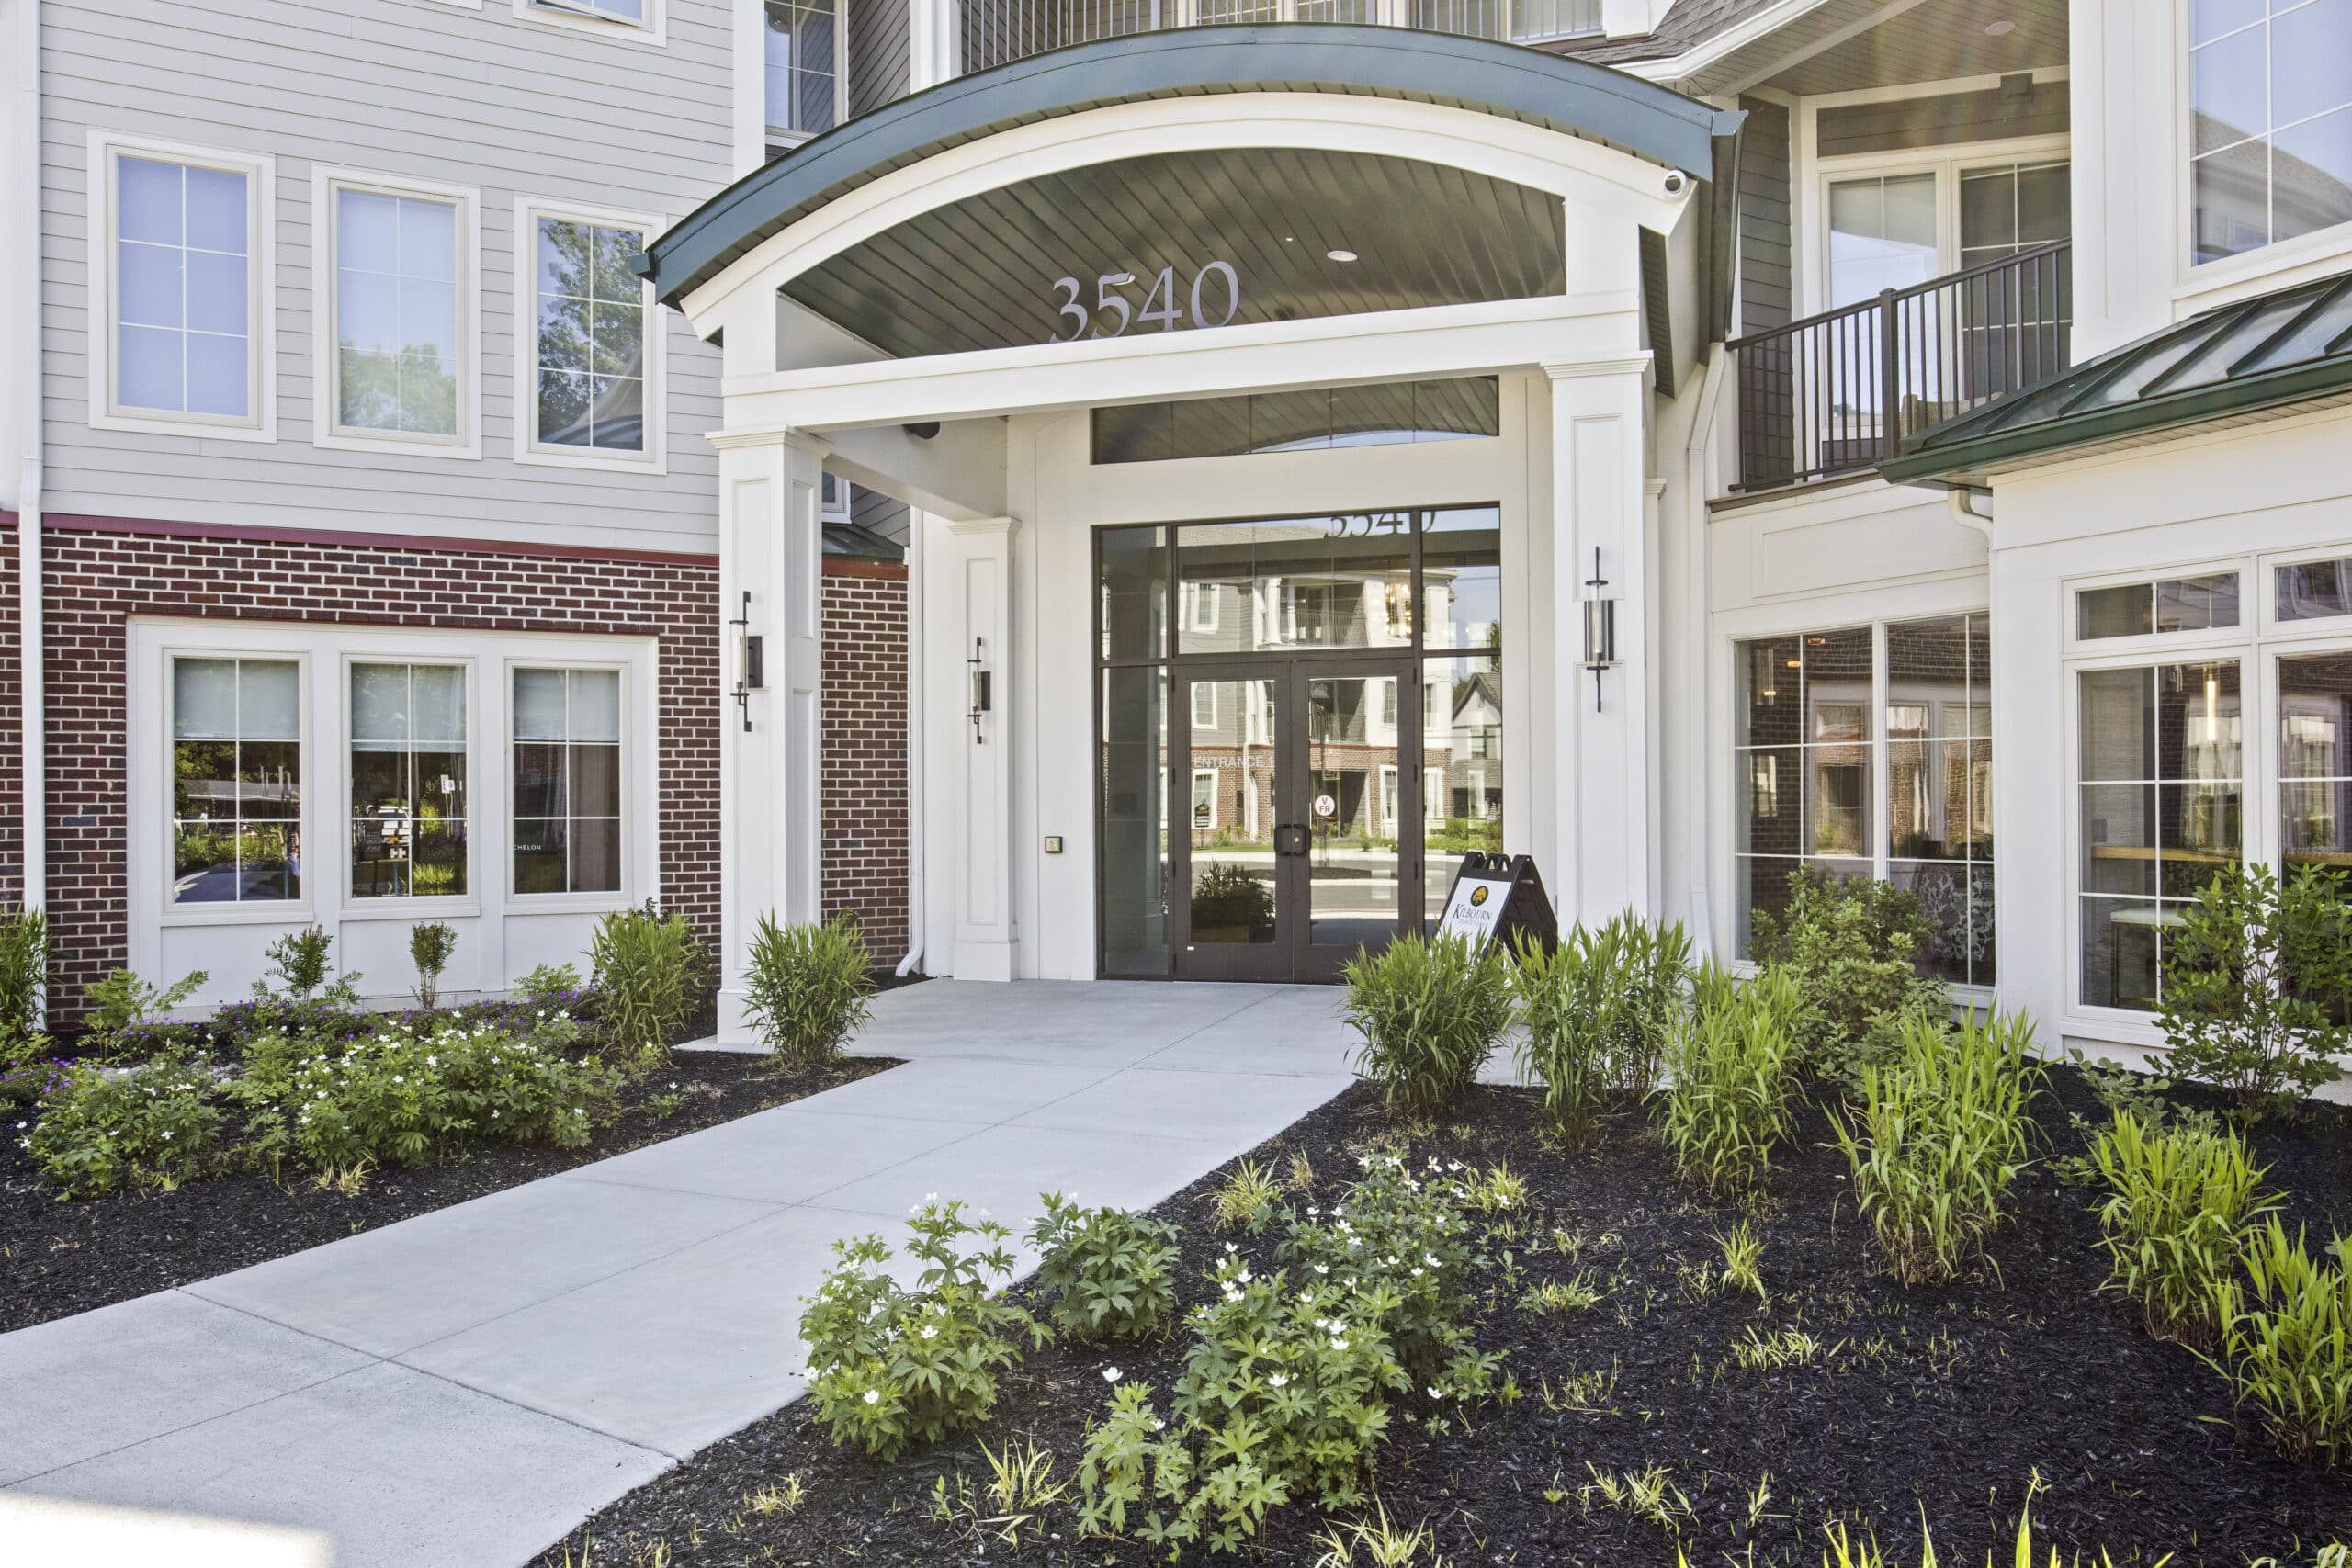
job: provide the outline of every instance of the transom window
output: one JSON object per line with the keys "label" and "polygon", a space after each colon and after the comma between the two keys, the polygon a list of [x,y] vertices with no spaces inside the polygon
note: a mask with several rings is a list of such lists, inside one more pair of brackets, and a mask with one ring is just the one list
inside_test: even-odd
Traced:
{"label": "transom window", "polygon": [[1738,952],[1748,953],[1753,913],[1783,911],[1795,872],[1886,880],[1917,893],[1934,929],[1921,968],[1955,983],[1984,986],[1995,980],[1989,625],[1981,614],[1758,638],[1736,645],[1741,728],[1736,757],[1741,832],[1737,844]]}
{"label": "transom window", "polygon": [[1464,439],[1499,434],[1499,384],[1492,376],[1423,382],[1406,382],[1103,407],[1091,411],[1091,461],[1097,464],[1195,458]]}
{"label": "transom window", "polygon": [[2235,571],[2079,590],[2076,594],[2076,637],[2087,641],[2135,636],[2205,631],[2237,626],[2240,619],[2240,577]]}
{"label": "transom window", "polygon": [[2352,220],[2352,0],[2192,0],[2190,52],[2192,259],[2200,265]]}
{"label": "transom window", "polygon": [[619,889],[621,872],[621,773],[620,677],[615,671],[524,668],[514,671],[513,736],[514,890],[519,894],[606,892]]}
{"label": "transom window", "polygon": [[260,254],[262,191],[268,165],[243,160],[169,157],[108,146],[103,152],[106,225],[100,265],[108,270],[107,399],[93,414],[253,430],[264,424],[264,370],[259,335],[268,286]]}
{"label": "transom window", "polygon": [[172,865],[170,896],[175,905],[289,902],[301,897],[301,743],[300,666],[292,660],[177,657],[171,660]]}
{"label": "transom window", "polygon": [[629,265],[645,242],[643,229],[542,216],[533,224],[536,245],[532,433],[536,446],[558,452],[633,457],[648,453],[649,289]]}
{"label": "transom window", "polygon": [[2292,563],[2276,567],[2277,616],[2281,623],[2352,616],[2352,556]]}

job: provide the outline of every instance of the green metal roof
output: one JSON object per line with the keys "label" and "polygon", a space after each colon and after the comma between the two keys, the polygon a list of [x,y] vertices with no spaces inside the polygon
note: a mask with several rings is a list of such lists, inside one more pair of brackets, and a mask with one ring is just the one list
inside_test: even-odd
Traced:
{"label": "green metal roof", "polygon": [[1280,23],[1185,28],[1102,39],[1029,57],[914,94],[804,143],[728,187],[654,241],[637,264],[664,303],[676,303],[772,233],[865,183],[965,142],[1021,125],[1113,104],[1155,98],[1257,91],[1346,93],[1464,107],[1586,137],[1706,180],[1714,176],[1714,139],[1732,137],[1744,118],[1620,72],[1521,46],[1386,26]]}
{"label": "green metal roof", "polygon": [[2220,420],[2290,411],[2297,405],[2352,393],[2352,273],[2345,273],[2209,310],[2085,362],[2044,383],[2007,395],[1929,429],[1905,453],[1880,463],[1879,473],[1894,482],[1948,487],[1980,484],[1993,471]]}

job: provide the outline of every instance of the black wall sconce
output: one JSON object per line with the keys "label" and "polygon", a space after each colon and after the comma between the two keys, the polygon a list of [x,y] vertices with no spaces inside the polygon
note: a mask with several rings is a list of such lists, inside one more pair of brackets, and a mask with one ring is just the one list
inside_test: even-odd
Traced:
{"label": "black wall sconce", "polygon": [[973,726],[976,745],[986,744],[981,726],[982,716],[992,710],[991,671],[983,665],[984,640],[975,637],[974,652],[967,661],[969,690],[969,719]]}
{"label": "black wall sconce", "polygon": [[750,633],[749,609],[751,595],[747,590],[741,595],[741,614],[729,624],[735,628],[737,650],[737,677],[732,695],[741,710],[743,730],[748,733],[752,728],[749,714],[750,692],[763,688],[763,638]]}
{"label": "black wall sconce", "polygon": [[1595,681],[1595,712],[1602,711],[1601,671],[1617,665],[1615,613],[1617,601],[1601,593],[1610,581],[1600,572],[1600,551],[1596,546],[1594,574],[1584,584],[1588,591],[1584,603],[1585,619],[1585,650],[1583,666],[1593,673]]}

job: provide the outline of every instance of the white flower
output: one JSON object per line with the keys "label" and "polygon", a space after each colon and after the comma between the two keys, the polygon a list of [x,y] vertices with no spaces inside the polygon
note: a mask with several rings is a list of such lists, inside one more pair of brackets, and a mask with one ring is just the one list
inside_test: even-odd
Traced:
{"label": "white flower", "polygon": [[938,1331],[936,1325],[927,1325],[921,1332],[921,1337],[925,1340],[930,1340],[935,1338]]}
{"label": "white flower", "polygon": [[1250,1282],[1252,1277],[1250,1271],[1245,1267],[1240,1271],[1238,1277],[1239,1281],[1245,1284]]}
{"label": "white flower", "polygon": [[492,1110],[491,1113],[492,1119],[497,1119],[500,1113],[497,1110]]}
{"label": "white flower", "polygon": [[1286,1386],[1289,1380],[1285,1375],[1279,1373],[1270,1374],[1268,1381],[1270,1388],[1280,1389]]}
{"label": "white flower", "polygon": [[1424,1272],[1423,1269],[1415,1266],[1410,1271],[1410,1277],[1415,1278],[1421,1278]]}
{"label": "white flower", "polygon": [[1433,1254],[1425,1254],[1424,1262],[1429,1268],[1436,1268],[1441,1266],[1440,1261]]}
{"label": "white flower", "polygon": [[1428,1388],[1427,1393],[1431,1399],[1442,1398],[1441,1389],[1433,1385]]}
{"label": "white flower", "polygon": [[174,1135],[171,1131],[167,1130],[160,1134],[164,1141],[170,1140]]}
{"label": "white flower", "polygon": [[1124,1375],[1118,1367],[1114,1366],[1103,1369],[1102,1375],[1106,1382],[1115,1384]]}
{"label": "white flower", "polygon": [[1228,1241],[1225,1246],[1225,1251],[1228,1254],[1232,1254],[1238,1251],[1237,1245]]}
{"label": "white flower", "polygon": [[878,1391],[873,1390],[867,1390],[864,1395],[864,1403],[870,1405],[878,1404],[880,1397]]}
{"label": "white flower", "polygon": [[16,1128],[20,1131],[25,1130],[28,1123],[23,1120],[16,1123]]}
{"label": "white flower", "polygon": [[1331,1348],[1335,1352],[1343,1352],[1348,1349],[1348,1343],[1344,1338],[1333,1337],[1330,1342]]}
{"label": "white flower", "polygon": [[1306,1211],[1309,1218],[1319,1217],[1320,1211],[1318,1206],[1310,1205]]}
{"label": "white flower", "polygon": [[1155,1417],[1150,1424],[1151,1428],[1154,1432],[1165,1430],[1165,1420]]}
{"label": "white flower", "polygon": [[938,1196],[936,1192],[932,1192],[925,1195],[925,1202],[933,1202],[937,1201]]}
{"label": "white flower", "polygon": [[1237,1303],[1242,1299],[1241,1294],[1238,1290],[1228,1286],[1225,1292],[1225,1300],[1228,1304]]}
{"label": "white flower", "polygon": [[1328,1265],[1317,1264],[1313,1266],[1315,1272],[1319,1275],[1328,1276],[1329,1270]]}

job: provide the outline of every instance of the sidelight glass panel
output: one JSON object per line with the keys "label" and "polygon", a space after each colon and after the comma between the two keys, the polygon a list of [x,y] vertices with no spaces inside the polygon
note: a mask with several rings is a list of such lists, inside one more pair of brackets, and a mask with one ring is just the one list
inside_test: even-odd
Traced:
{"label": "sidelight glass panel", "polygon": [[1275,820],[1278,794],[1271,682],[1257,679],[1196,680],[1190,682],[1185,707],[1191,771],[1186,797],[1191,852],[1190,937],[1192,944],[1265,944],[1277,940]]}
{"label": "sidelight glass panel", "polygon": [[1503,708],[1499,659],[1491,657],[1434,658],[1423,664],[1421,761],[1423,773],[1422,817],[1425,823],[1423,892],[1426,919],[1432,926],[1443,911],[1445,898],[1465,852],[1499,852],[1503,848]]}
{"label": "sidelight glass panel", "polygon": [[[1112,528],[1101,532],[1099,589],[1102,657],[1107,660],[1156,659],[1165,657],[1169,563],[1166,528]],[[1208,610],[1216,608],[1213,587]]]}
{"label": "sidelight glass panel", "polygon": [[1402,865],[1396,829],[1418,803],[1384,798],[1384,790],[1417,795],[1420,781],[1402,770],[1399,727],[1394,716],[1409,711],[1395,676],[1332,676],[1307,681],[1307,782],[1310,799],[1309,940],[1316,946],[1379,948],[1397,927]]}
{"label": "sidelight glass panel", "polygon": [[1100,803],[1102,814],[1101,933],[1103,972],[1114,976],[1161,976],[1170,971],[1171,949],[1168,903],[1169,842],[1165,786],[1168,769],[1166,712],[1169,679],[1163,669],[1128,666],[1102,671]]}
{"label": "sidelight glass panel", "polygon": [[1422,525],[1422,588],[1426,615],[1424,646],[1430,649],[1459,649],[1499,657],[1501,644],[1500,603],[1501,552],[1498,509],[1490,507],[1442,509],[1426,513]]}

